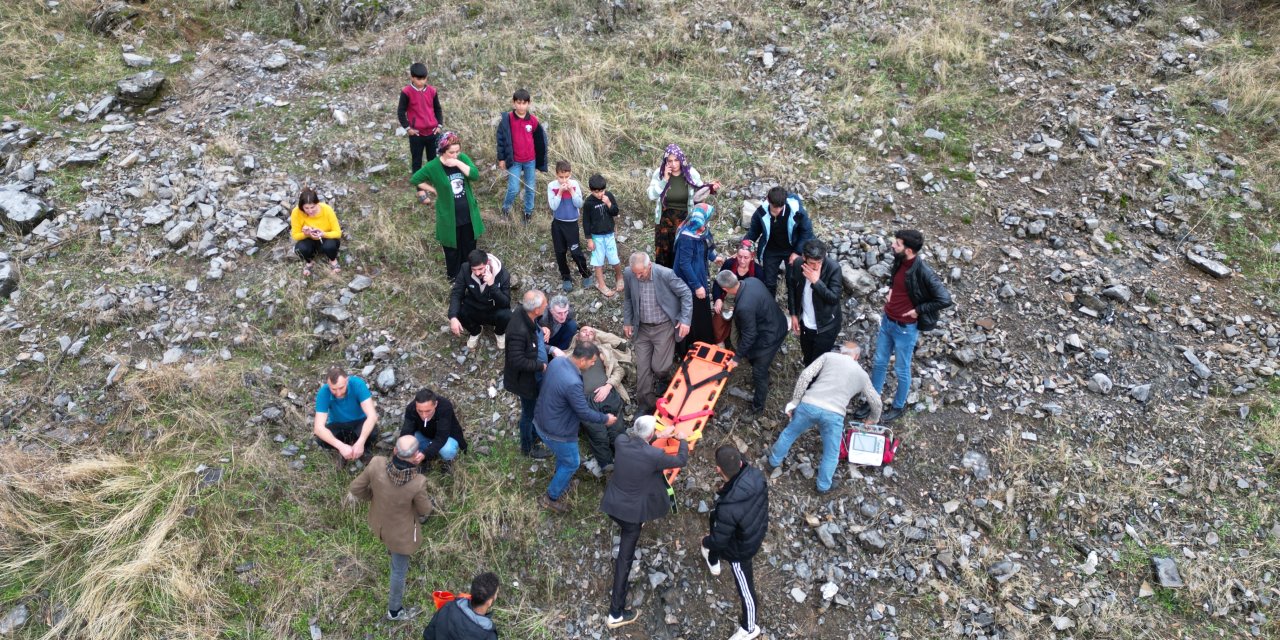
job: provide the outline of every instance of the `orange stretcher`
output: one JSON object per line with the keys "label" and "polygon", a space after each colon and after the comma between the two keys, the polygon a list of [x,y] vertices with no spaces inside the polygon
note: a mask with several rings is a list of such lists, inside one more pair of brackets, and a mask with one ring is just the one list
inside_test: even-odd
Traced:
{"label": "orange stretcher", "polygon": [[[733,360],[734,352],[702,342],[695,342],[677,369],[665,393],[657,400],[654,415],[657,420],[657,436],[652,444],[671,456],[679,452],[679,440],[673,436],[678,434],[686,437],[690,452],[701,437],[703,429],[714,413],[714,409],[729,376],[736,364]],[[668,483],[673,482],[680,470],[676,468],[664,471]]]}

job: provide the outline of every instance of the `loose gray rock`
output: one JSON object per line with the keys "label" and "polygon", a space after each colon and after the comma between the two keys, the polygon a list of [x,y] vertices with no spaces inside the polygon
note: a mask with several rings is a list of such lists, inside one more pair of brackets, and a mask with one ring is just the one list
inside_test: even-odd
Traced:
{"label": "loose gray rock", "polygon": [[887,542],[881,533],[875,529],[860,532],[857,537],[860,544],[868,550],[878,552],[884,550],[887,545]]}
{"label": "loose gray rock", "polygon": [[1187,261],[1202,271],[1216,278],[1222,279],[1230,277],[1233,273],[1231,268],[1218,261],[1203,257],[1191,251],[1187,251],[1185,255]]}
{"label": "loose gray rock", "polygon": [[269,71],[278,71],[284,68],[288,65],[288,60],[286,56],[280,52],[276,52],[267,57],[261,64],[262,68]]}
{"label": "loose gray rock", "polygon": [[148,104],[156,98],[165,82],[166,78],[164,74],[157,70],[149,70],[128,77],[117,82],[116,94],[120,101],[129,104],[140,106]]}
{"label": "loose gray rock", "polygon": [[1131,398],[1141,403],[1145,403],[1149,400],[1151,392],[1151,384],[1144,384],[1136,386],[1131,389],[1129,394]]}
{"label": "loose gray rock", "polygon": [[354,291],[359,292],[369,288],[372,284],[372,281],[370,277],[363,275],[358,275],[348,284],[348,288]]}
{"label": "loose gray rock", "polygon": [[178,221],[165,235],[166,243],[171,247],[176,249],[186,244],[190,232],[197,224],[192,221]]}
{"label": "loose gray rock", "polygon": [[1128,303],[1132,297],[1132,291],[1128,286],[1122,285],[1112,285],[1101,292],[1102,297],[1124,303]]}
{"label": "loose gray rock", "polygon": [[103,159],[105,152],[101,150],[87,151],[74,153],[68,156],[63,163],[66,166],[90,166],[98,163]]}
{"label": "loose gray rock", "polygon": [[53,209],[47,202],[33,195],[20,191],[0,190],[0,221],[17,229],[19,233],[24,234],[28,233],[47,218]]}
{"label": "loose gray rock", "polygon": [[18,277],[17,272],[9,262],[2,262],[0,265],[0,298],[7,298],[17,289],[18,283]]}
{"label": "loose gray rock", "polygon": [[945,140],[946,135],[945,133],[932,128],[928,128],[923,134],[925,138],[940,141]]}
{"label": "loose gray rock", "polygon": [[133,53],[124,53],[122,55],[125,65],[132,68],[142,68],[149,67],[155,62],[152,58]]}
{"label": "loose gray rock", "polygon": [[396,386],[397,381],[395,371],[393,367],[387,367],[378,374],[375,383],[379,390],[385,393],[393,391]]}
{"label": "loose gray rock", "polygon": [[272,241],[284,231],[289,228],[289,223],[281,219],[273,217],[265,217],[260,220],[256,233],[257,240],[268,242]]}
{"label": "loose gray rock", "polygon": [[962,464],[963,468],[970,470],[976,480],[983,481],[990,479],[991,473],[987,457],[983,454],[976,451],[971,450],[964,453],[962,457]]}
{"label": "loose gray rock", "polygon": [[1211,108],[1219,115],[1224,116],[1228,115],[1230,111],[1230,104],[1228,99],[1222,99],[1218,100],[1215,100],[1210,103]]}
{"label": "loose gray rock", "polygon": [[1186,586],[1180,576],[1176,563],[1172,558],[1153,557],[1152,562],[1159,585],[1165,588],[1180,588]]}
{"label": "loose gray rock", "polygon": [[877,289],[878,283],[875,277],[865,270],[855,268],[848,264],[841,264],[841,270],[844,288],[853,294],[859,296],[865,296],[870,294]]}
{"label": "loose gray rock", "polygon": [[140,14],[137,10],[122,2],[115,2],[103,6],[90,16],[88,22],[88,29],[95,34],[103,36],[110,36],[118,29],[129,23]]}
{"label": "loose gray rock", "polygon": [[1108,376],[1100,372],[1093,375],[1088,385],[1090,391],[1104,395],[1109,394],[1113,386],[1113,382]]}
{"label": "loose gray rock", "polygon": [[14,633],[24,625],[29,618],[29,610],[25,604],[20,604],[8,612],[4,618],[0,620],[0,635],[9,635]]}

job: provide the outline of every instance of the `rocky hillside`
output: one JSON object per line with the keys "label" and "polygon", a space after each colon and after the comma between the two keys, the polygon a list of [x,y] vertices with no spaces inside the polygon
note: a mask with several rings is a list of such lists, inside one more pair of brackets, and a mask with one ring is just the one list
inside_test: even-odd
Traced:
{"label": "rocky hillside", "polygon": [[[427,607],[432,589],[462,590],[480,568],[498,571],[504,583],[494,618],[517,638],[728,638],[737,624],[732,582],[707,575],[696,548],[717,483],[709,450],[733,442],[757,459],[784,425],[781,411],[800,367],[798,343],[785,345],[766,415],[750,416],[742,399],[728,397],[676,489],[683,512],[645,529],[632,579],[643,622],[611,634],[603,628],[616,530],[596,509],[603,484],[586,476],[564,517],[541,513],[534,502],[552,472],[517,455],[515,398],[501,390],[501,355],[487,339],[473,352],[447,333],[447,291],[429,212],[407,190],[408,156],[393,110],[410,62],[426,62],[452,128],[482,171],[478,195],[490,230],[479,243],[501,257],[522,289],[559,287],[545,224],[508,224],[497,213],[506,183],[492,152],[492,123],[516,87],[527,87],[550,134],[551,158],[572,160],[578,178],[604,172],[623,205],[622,252],[652,244],[646,175],[667,143],[678,142],[705,177],[725,183],[713,228],[721,240],[741,234],[739,213],[776,183],[800,193],[846,271],[845,335],[871,347],[888,284],[892,231],[910,226],[926,233],[925,257],[946,280],[957,302],[915,353],[910,415],[896,426],[903,445],[892,467],[841,469],[831,495],[812,491],[820,442],[806,435],[771,483],[773,528],[755,568],[767,638],[1176,638],[1277,636],[1280,452],[1280,320],[1277,316],[1280,40],[1266,3],[1055,2],[658,0],[430,5],[326,0],[93,2],[47,0],[0,8],[0,117],[0,638],[415,638],[422,627],[384,622],[387,558],[359,510],[338,505],[351,473],[338,471],[309,438],[313,394],[327,365],[340,364],[372,381],[386,447],[413,392],[429,384],[457,402],[474,449],[453,475],[430,478],[439,507],[410,573],[408,601]],[[303,278],[287,232],[289,212],[303,184],[316,187],[344,224],[342,271]],[[620,304],[581,289],[570,295],[582,321],[620,333]],[[729,382],[736,397],[750,385],[744,370]]]}

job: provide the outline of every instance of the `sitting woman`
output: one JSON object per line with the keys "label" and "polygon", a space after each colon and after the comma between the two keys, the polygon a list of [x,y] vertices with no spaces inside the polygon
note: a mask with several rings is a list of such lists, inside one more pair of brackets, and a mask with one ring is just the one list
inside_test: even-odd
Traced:
{"label": "sitting woman", "polygon": [[333,209],[329,204],[321,203],[314,189],[307,187],[300,192],[297,206],[291,211],[291,236],[295,243],[295,252],[304,261],[303,276],[310,277],[314,259],[317,253],[321,253],[330,260],[330,266],[334,274],[338,273],[340,269],[337,258],[341,242],[342,231]]}
{"label": "sitting woman", "polygon": [[686,338],[677,345],[677,356],[682,357],[685,351],[697,341],[712,343],[714,337],[711,314],[711,284],[708,277],[709,263],[715,258],[714,239],[708,227],[708,221],[715,211],[709,204],[701,203],[694,206],[681,226],[675,240],[675,273],[689,288],[693,295],[690,331]]}
{"label": "sitting woman", "polygon": [[[741,280],[748,277],[757,277],[757,264],[755,260],[755,244],[750,240],[743,239],[740,243],[734,256],[723,262],[719,271],[731,271]],[[716,344],[725,345],[729,340],[733,326],[731,319],[725,318],[724,307],[726,293],[712,278],[712,289],[713,307],[712,322]]]}
{"label": "sitting woman", "polygon": [[697,170],[692,167],[679,146],[672,144],[666,147],[659,167],[653,172],[648,190],[649,199],[655,201],[655,238],[653,262],[672,269],[674,262],[674,244],[678,228],[696,203],[720,189],[719,181],[711,181],[704,184]]}

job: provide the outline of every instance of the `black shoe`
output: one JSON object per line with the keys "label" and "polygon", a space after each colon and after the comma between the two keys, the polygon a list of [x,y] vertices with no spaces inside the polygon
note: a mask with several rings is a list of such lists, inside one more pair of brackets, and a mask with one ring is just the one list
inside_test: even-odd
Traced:
{"label": "black shoe", "polygon": [[893,407],[881,414],[880,423],[882,424],[886,424],[896,420],[901,417],[905,412],[905,408]]}
{"label": "black shoe", "polygon": [[545,459],[550,458],[554,455],[549,449],[542,445],[537,445],[527,455],[532,458],[537,459]]}
{"label": "black shoe", "polygon": [[443,475],[451,475],[453,470],[453,460],[442,460],[438,463],[437,470]]}
{"label": "black shoe", "polygon": [[616,617],[611,614],[606,618],[606,626],[610,629],[615,629],[635,622],[638,618],[638,611],[628,609],[623,611],[620,615]]}
{"label": "black shoe", "polygon": [[870,415],[871,411],[870,405],[864,401],[853,411],[852,416],[855,420],[862,421],[866,419]]}

